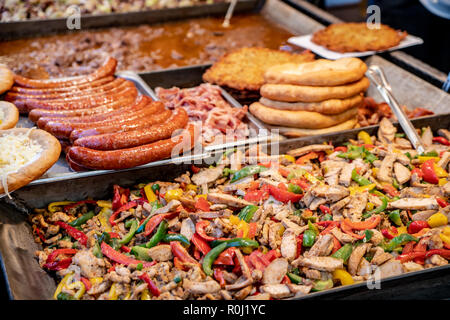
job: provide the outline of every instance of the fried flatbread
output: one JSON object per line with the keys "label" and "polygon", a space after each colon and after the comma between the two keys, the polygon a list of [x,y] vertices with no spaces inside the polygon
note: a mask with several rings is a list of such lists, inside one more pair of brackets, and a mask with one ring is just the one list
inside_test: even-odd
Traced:
{"label": "fried flatbread", "polygon": [[4,101],[0,101],[0,130],[3,130],[13,128],[17,123],[19,118],[19,114],[18,110],[15,106],[15,105],[9,102]]}
{"label": "fried flatbread", "polygon": [[332,99],[343,99],[352,97],[367,90],[371,82],[365,77],[360,80],[346,85],[336,86],[327,86],[323,87],[313,86],[303,86],[284,84],[266,84],[262,86],[260,91],[261,96],[273,100],[287,102],[317,102]]}
{"label": "fried flatbread", "polygon": [[270,67],[278,64],[289,63],[295,63],[299,64],[314,60],[314,54],[308,51],[298,54],[264,48],[253,47],[251,48],[241,48],[226,54],[210,68],[204,73],[203,78],[204,81],[240,90],[259,90],[264,83],[264,73]]}
{"label": "fried flatbread", "polygon": [[356,118],[358,108],[353,108],[338,114],[330,115],[325,115],[317,112],[305,111],[301,111],[281,110],[270,108],[258,102],[256,102],[250,105],[249,109],[252,114],[262,121],[268,124],[282,126],[310,129],[319,129],[331,127],[346,121],[352,118]]}
{"label": "fried flatbread", "polygon": [[341,58],[343,59],[333,60],[320,59],[312,62],[308,62],[300,64],[291,63],[276,65],[267,70],[264,76],[266,83],[285,84],[313,86],[336,86],[351,83],[360,80],[364,75],[367,69],[366,64],[361,60],[357,58]]}
{"label": "fried flatbread", "polygon": [[318,112],[324,114],[338,114],[350,109],[361,106],[363,102],[363,97],[360,93],[354,96],[346,99],[331,99],[319,102],[306,103],[302,102],[284,102],[276,101],[262,97],[259,101],[262,104],[269,107],[281,110],[302,111],[309,111]]}
{"label": "fried flatbread", "polygon": [[11,70],[9,70],[7,66],[3,64],[0,64],[0,94],[2,94],[7,91],[13,86],[14,82],[14,75]]}
{"label": "fried flatbread", "polygon": [[273,127],[274,129],[278,129],[280,134],[289,137],[293,138],[325,134],[340,131],[352,129],[357,125],[358,120],[355,117],[337,125],[326,128],[320,129],[303,129],[299,128],[279,127]]}
{"label": "fried flatbread", "polygon": [[380,28],[376,29],[368,29],[366,22],[360,23],[341,23],[333,24],[325,28],[314,33],[311,40],[317,44],[325,47],[330,50],[343,53],[348,52],[355,52],[374,51],[385,50],[398,45],[407,35],[407,32],[403,31],[395,30],[386,25],[380,24]]}

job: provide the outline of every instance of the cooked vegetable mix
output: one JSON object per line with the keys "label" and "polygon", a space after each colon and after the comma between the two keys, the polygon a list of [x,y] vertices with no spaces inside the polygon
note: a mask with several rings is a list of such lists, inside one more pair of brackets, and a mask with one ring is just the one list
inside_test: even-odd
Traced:
{"label": "cooked vegetable mix", "polygon": [[112,199],[54,202],[30,217],[35,240],[44,247],[37,255],[40,266],[60,279],[53,297],[60,300],[98,299],[278,299],[303,296],[310,293],[373,279],[375,273],[387,277],[447,264],[450,257],[449,195],[448,166],[450,159],[450,148],[445,137],[436,137],[426,143],[426,154],[418,154],[387,120],[382,120],[377,138],[363,132],[343,146],[323,149],[323,145],[312,145],[275,157],[258,152],[257,163],[234,163],[235,159],[246,159],[239,149],[227,154],[214,166],[202,168],[194,167],[173,182],[157,181],[128,188],[114,186]]}

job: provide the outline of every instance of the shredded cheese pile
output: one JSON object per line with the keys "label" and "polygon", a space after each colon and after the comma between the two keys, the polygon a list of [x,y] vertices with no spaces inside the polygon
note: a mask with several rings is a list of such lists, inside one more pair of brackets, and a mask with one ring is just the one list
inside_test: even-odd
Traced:
{"label": "shredded cheese pile", "polygon": [[42,147],[36,142],[30,139],[29,136],[31,130],[23,134],[8,135],[0,136],[0,174],[1,182],[7,195],[10,196],[8,191],[7,178],[9,174],[17,171],[22,167],[33,160],[38,154],[42,152]]}

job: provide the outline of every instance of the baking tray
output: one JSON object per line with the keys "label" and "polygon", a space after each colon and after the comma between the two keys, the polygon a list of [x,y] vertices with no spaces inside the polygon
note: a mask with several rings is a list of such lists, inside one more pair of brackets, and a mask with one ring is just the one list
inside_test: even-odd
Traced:
{"label": "baking tray", "polygon": [[[426,63],[400,50],[393,52],[386,52],[381,54],[385,59],[389,60],[430,83],[441,89],[443,84],[446,80],[447,76],[444,72],[432,67]],[[311,17],[325,26],[327,26],[333,23],[345,22],[312,4],[304,0],[282,0],[286,3],[303,13]]]}
{"label": "baking tray", "polygon": [[[11,299],[51,299],[55,288],[55,283],[52,277],[40,268],[37,261],[34,257],[34,252],[39,249],[39,245],[34,242],[30,226],[26,223],[27,213],[31,212],[31,208],[43,208],[50,202],[60,200],[69,200],[76,201],[90,197],[94,199],[109,198],[112,193],[112,186],[116,184],[128,186],[141,182],[173,179],[188,170],[191,162],[201,165],[193,159],[186,159],[186,162],[177,164],[172,163],[133,170],[132,175],[128,172],[110,172],[100,176],[88,176],[75,179],[54,181],[45,185],[29,185],[13,193],[13,201],[6,198],[0,201],[0,259],[8,290]],[[407,298],[413,295],[417,298],[421,293],[423,298],[441,297],[446,294],[448,299],[448,288],[450,284],[450,265],[411,273],[381,280],[381,290],[369,290],[365,283],[361,283],[310,294],[300,299],[367,299],[372,298],[387,299],[402,298]],[[312,137],[287,140],[279,143],[277,147],[282,153],[290,149],[314,143],[321,143],[331,141],[337,144],[346,141],[350,138],[355,138],[361,129],[354,129],[341,132]],[[450,114],[446,114],[411,120],[416,127],[430,126],[434,130],[441,128],[450,128]],[[214,160],[218,158],[219,153],[214,155],[204,155],[200,160],[204,165],[208,165]],[[376,132],[379,126],[371,126],[363,129],[371,134]],[[270,149],[277,146],[273,143],[266,146]]]}
{"label": "baking tray", "polygon": [[[131,26],[141,24],[149,24],[156,23],[183,18],[191,18],[210,15],[225,15],[230,3],[218,3],[176,8],[170,8],[124,13],[116,13],[97,15],[81,15],[80,24],[83,30],[95,28],[102,28],[126,26]],[[71,32],[75,32],[78,30],[68,30],[65,17],[58,19],[41,19],[13,22],[4,22],[0,23],[0,41],[13,40],[23,38],[49,35],[58,33]],[[237,13],[249,12],[258,7],[263,0],[238,0],[235,9]]]}

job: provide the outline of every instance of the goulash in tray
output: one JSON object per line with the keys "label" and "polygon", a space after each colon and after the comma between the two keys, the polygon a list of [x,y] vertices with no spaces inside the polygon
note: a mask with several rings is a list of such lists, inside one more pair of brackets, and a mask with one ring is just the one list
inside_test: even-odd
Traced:
{"label": "goulash in tray", "polygon": [[441,136],[434,136],[429,127],[419,130],[427,152],[419,155],[387,119],[382,119],[376,137],[363,131],[343,145],[323,144],[305,146],[278,156],[268,155],[260,148],[225,153],[215,165],[203,168],[192,166],[190,171],[171,181],[155,181],[128,188],[115,185],[109,199],[50,203],[47,208],[37,209],[30,219],[35,239],[43,247],[35,253],[41,267],[56,277],[57,283],[54,299],[64,300],[79,299],[142,299],[279,299],[304,296],[314,292],[446,265],[450,257],[449,195],[448,166],[450,158],[450,131],[443,129],[438,131]]}

